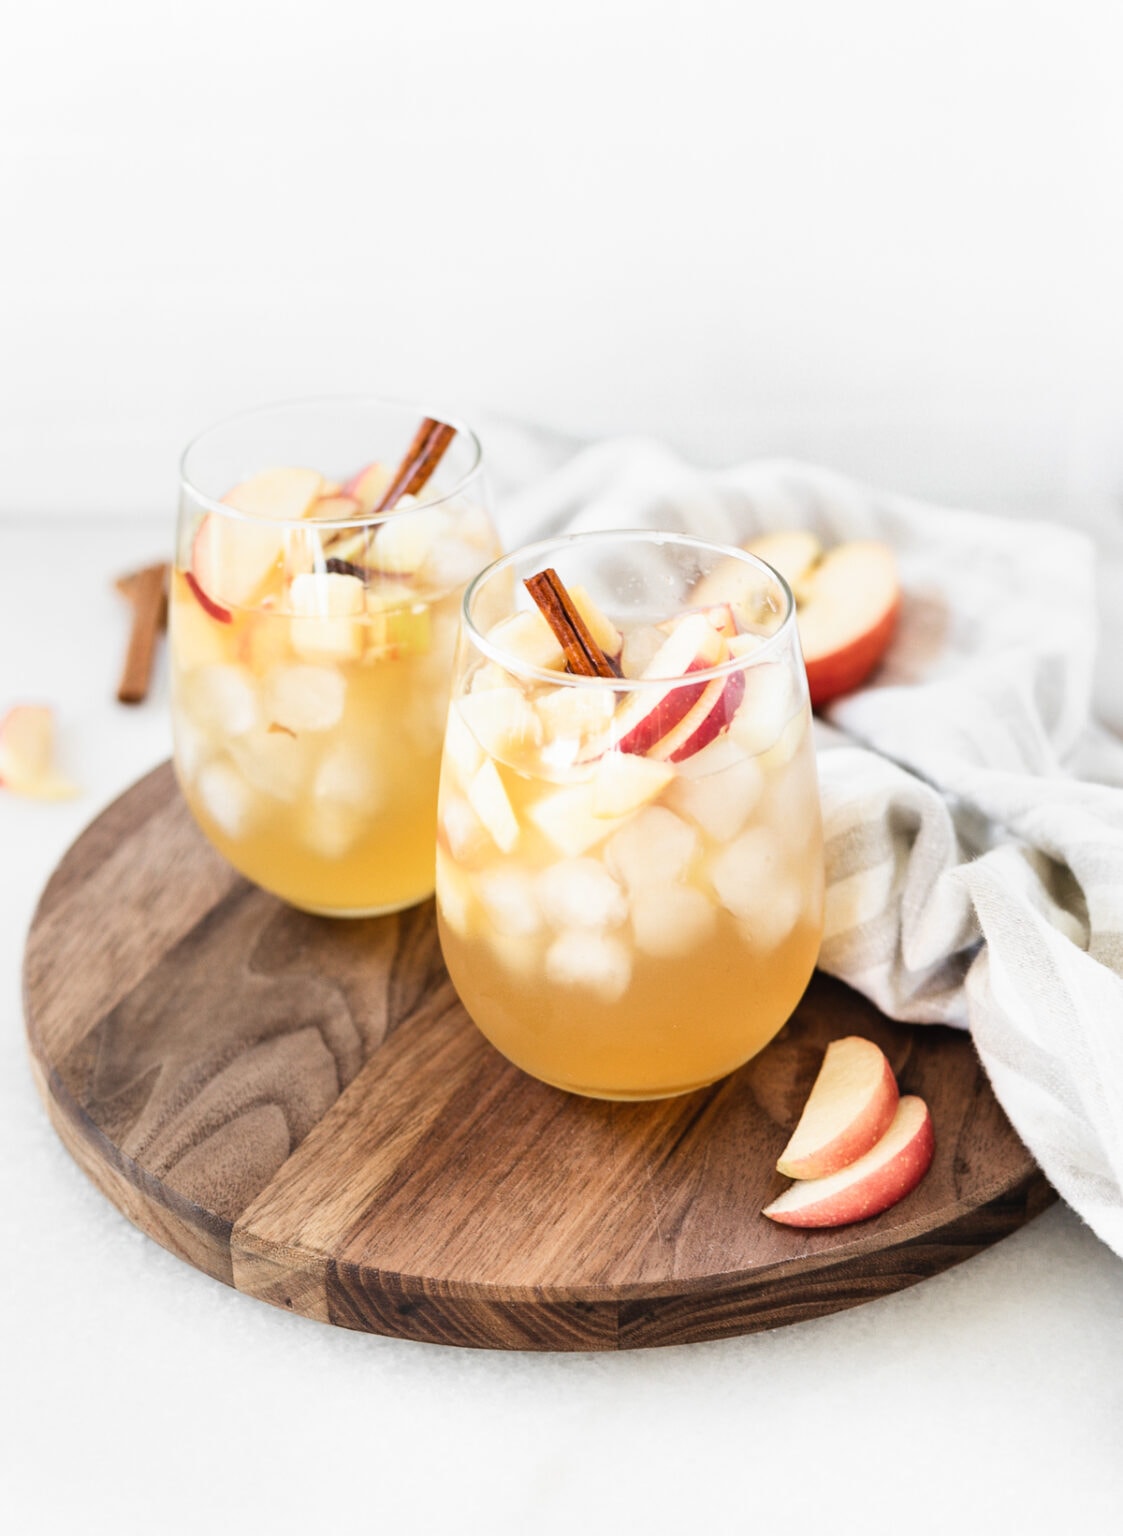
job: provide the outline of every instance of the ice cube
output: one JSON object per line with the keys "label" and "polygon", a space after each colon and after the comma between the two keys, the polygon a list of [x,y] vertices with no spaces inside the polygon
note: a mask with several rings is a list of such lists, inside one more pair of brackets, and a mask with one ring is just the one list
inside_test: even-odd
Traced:
{"label": "ice cube", "polygon": [[449,526],[447,514],[439,507],[415,508],[402,496],[396,508],[379,527],[373,546],[373,561],[379,570],[397,575],[409,575],[420,570]]}
{"label": "ice cube", "polygon": [[196,669],[183,680],[184,707],[194,723],[204,731],[226,738],[235,737],[251,730],[258,721],[260,707],[258,693],[252,674],[246,668],[233,664],[209,664]]}
{"label": "ice cube", "polygon": [[790,719],[789,719],[774,742],[761,757],[761,766],[767,772],[773,773],[784,767],[793,759],[810,727],[810,709],[806,706]]}
{"label": "ice cube", "polygon": [[772,903],[781,901],[788,877],[788,861],[785,846],[779,837],[769,826],[753,826],[716,853],[709,866],[710,880],[719,899],[734,916],[746,922],[756,919],[762,910],[766,912]]}
{"label": "ice cube", "polygon": [[304,843],[313,852],[326,859],[338,859],[350,851],[364,830],[365,818],[357,811],[340,803],[316,798],[308,806],[301,824],[301,832]]}
{"label": "ice cube", "polygon": [[658,797],[675,776],[675,769],[668,764],[636,754],[611,751],[604,754],[598,762],[594,778],[594,813],[600,816],[624,817],[638,810]]}
{"label": "ice cube", "polygon": [[628,946],[618,938],[583,928],[567,931],[558,936],[547,951],[545,965],[547,979],[551,984],[575,987],[590,991],[606,1002],[618,1001],[627,989],[631,977],[632,961]]}
{"label": "ice cube", "polygon": [[522,755],[540,744],[542,730],[541,723],[535,710],[521,690],[516,687],[496,687],[473,693],[458,700],[455,706],[476,739],[487,753],[502,760]]}
{"label": "ice cube", "polygon": [[466,937],[470,928],[473,897],[471,883],[466,874],[438,843],[436,849],[435,884],[437,901],[444,921],[460,936]]}
{"label": "ice cube", "polygon": [[694,829],[666,807],[655,805],[644,808],[616,832],[607,846],[605,856],[610,870],[633,892],[650,885],[660,885],[673,882],[685,873],[698,848],[698,836]]}
{"label": "ice cube", "polygon": [[807,907],[809,919],[814,915],[811,910],[811,899],[792,876],[786,875],[773,883],[765,895],[761,894],[757,904],[739,919],[739,926],[747,942],[756,949],[769,951],[779,946],[789,935]]}
{"label": "ice cube", "polygon": [[537,897],[547,921],[556,928],[610,928],[620,925],[627,917],[628,905],[624,892],[598,859],[586,857],[559,861],[542,870],[537,879]]}
{"label": "ice cube", "polygon": [[208,744],[206,736],[191,723],[184,711],[173,713],[173,734],[176,765],[183,780],[189,784],[193,781],[208,754]]}
{"label": "ice cube", "polygon": [[541,928],[541,918],[533,873],[525,867],[514,863],[496,864],[481,872],[476,881],[476,888],[489,919],[497,932],[514,937],[525,937],[535,934]]}
{"label": "ice cube", "polygon": [[467,724],[458,706],[458,702],[454,700],[449,709],[445,728],[444,749],[444,761],[460,786],[466,789],[483,760],[483,752]]}
{"label": "ice cube", "polygon": [[550,741],[562,739],[578,742],[607,730],[614,713],[615,698],[611,690],[562,686],[548,689],[536,698],[534,705],[542,725],[545,738]]}
{"label": "ice cube", "polygon": [[[733,758],[717,771],[698,777],[682,774],[665,793],[666,804],[691,820],[716,842],[726,843],[743,829],[760,797],[764,776],[755,758],[747,756],[735,743],[729,743]],[[686,763],[694,764],[713,749],[707,748]],[[728,738],[722,737],[713,746],[723,745]]]}
{"label": "ice cube", "polygon": [[252,830],[258,818],[260,803],[254,792],[231,763],[220,759],[208,763],[200,770],[196,782],[196,790],[204,813],[230,838],[244,837]]}
{"label": "ice cube", "polygon": [[427,586],[437,594],[459,589],[475,576],[485,562],[477,546],[453,534],[446,533],[430,546],[422,568],[422,576]]}
{"label": "ice cube", "polygon": [[301,792],[309,766],[307,754],[301,742],[286,731],[269,729],[263,726],[256,727],[230,743],[230,755],[245,779],[256,789],[286,803],[293,803]]}
{"label": "ice cube", "polygon": [[316,798],[338,802],[345,806],[371,814],[377,809],[384,797],[384,792],[373,754],[354,744],[343,744],[330,751],[319,764],[313,783],[313,791]]}
{"label": "ice cube", "polygon": [[689,885],[662,885],[649,887],[634,893],[632,900],[632,927],[637,948],[650,955],[671,958],[684,955],[704,940],[713,928],[716,914],[712,903],[699,889]]}
{"label": "ice cube", "polygon": [[746,667],[744,695],[729,727],[730,735],[749,755],[764,752],[778,741],[788,721],[797,709],[800,701],[789,670],[776,662]]}
{"label": "ice cube", "polygon": [[303,731],[319,732],[328,730],[339,721],[343,713],[346,691],[346,683],[341,673],[333,668],[296,663],[272,668],[266,677],[264,691],[266,720],[299,734]]}

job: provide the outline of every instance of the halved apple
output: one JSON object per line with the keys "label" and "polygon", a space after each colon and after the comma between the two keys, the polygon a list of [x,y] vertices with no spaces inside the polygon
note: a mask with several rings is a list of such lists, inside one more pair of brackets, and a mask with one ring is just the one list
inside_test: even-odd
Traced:
{"label": "halved apple", "polygon": [[33,798],[49,800],[69,798],[77,793],[76,787],[58,773],[54,761],[55,726],[53,710],[48,705],[24,704],[11,707],[0,721],[0,786],[14,793]]}
{"label": "halved apple", "polygon": [[873,1041],[855,1035],[831,1041],[796,1128],[777,1162],[778,1171],[793,1179],[818,1178],[833,1174],[865,1154],[887,1131],[895,1114],[899,1096],[895,1075],[884,1053]]}
{"label": "halved apple", "polygon": [[927,1105],[919,1097],[908,1095],[901,1098],[889,1130],[869,1151],[836,1173],[824,1177],[798,1181],[765,1208],[762,1214],[779,1224],[802,1228],[836,1227],[867,1219],[888,1209],[914,1190],[931,1165],[935,1144],[931,1118]]}
{"label": "halved apple", "polygon": [[816,708],[860,686],[875,669],[887,649],[899,617],[901,594],[895,559],[889,547],[878,540],[847,542],[830,551],[799,580],[797,587],[797,620],[812,704]]}

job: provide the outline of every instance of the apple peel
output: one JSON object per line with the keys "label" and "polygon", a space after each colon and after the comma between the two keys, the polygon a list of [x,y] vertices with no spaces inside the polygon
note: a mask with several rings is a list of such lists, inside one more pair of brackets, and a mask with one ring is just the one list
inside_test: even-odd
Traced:
{"label": "apple peel", "polygon": [[44,800],[59,800],[74,797],[78,792],[76,787],[56,771],[54,760],[55,738],[54,711],[48,705],[25,704],[13,706],[0,721],[0,786],[18,795]]}
{"label": "apple peel", "polygon": [[860,1036],[849,1036],[830,1042],[819,1071],[796,1126],[776,1165],[779,1172],[793,1179],[823,1178],[844,1168],[869,1151],[890,1128],[899,1100],[898,1086],[890,1063],[875,1042]]}
{"label": "apple peel", "polygon": [[800,1228],[832,1228],[865,1220],[884,1212],[914,1190],[931,1166],[935,1145],[932,1123],[927,1105],[917,1095],[902,1096],[889,1130],[870,1150],[843,1169],[826,1177],[798,1181],[763,1209],[762,1215],[779,1224]]}

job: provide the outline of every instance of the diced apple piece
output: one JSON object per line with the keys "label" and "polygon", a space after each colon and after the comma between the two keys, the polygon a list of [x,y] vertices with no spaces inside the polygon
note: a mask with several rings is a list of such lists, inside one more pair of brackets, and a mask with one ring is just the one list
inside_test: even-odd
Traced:
{"label": "diced apple piece", "polygon": [[200,604],[210,616],[222,622],[229,622],[232,608],[253,606],[271,576],[281,568],[284,546],[281,530],[271,525],[231,519],[209,513],[200,523],[193,542],[188,583]]}
{"label": "diced apple piece", "polygon": [[935,1148],[934,1133],[930,1113],[923,1100],[911,1094],[901,1097],[889,1129],[871,1149],[839,1171],[825,1177],[798,1181],[764,1209],[763,1214],[777,1223],[802,1228],[821,1228],[842,1226],[880,1214],[911,1193],[931,1166]]}
{"label": "diced apple piece", "polygon": [[461,697],[454,706],[476,739],[487,753],[502,760],[517,759],[540,744],[543,729],[537,712],[518,687],[496,687]]}
{"label": "diced apple piece", "polygon": [[518,844],[520,830],[518,822],[496,766],[490,758],[484,761],[474,777],[468,791],[468,801],[501,852],[508,853]]}
{"label": "diced apple piece", "polygon": [[291,621],[292,648],[304,657],[343,660],[356,659],[363,651],[366,627],[361,617],[365,612],[365,593],[362,580],[350,574],[319,571],[296,576],[290,586],[290,604],[294,616]]}
{"label": "diced apple piece", "polygon": [[551,791],[536,799],[527,812],[528,818],[559,852],[568,857],[576,857],[589,851],[612,833],[620,824],[613,819],[596,815],[594,808],[594,784],[586,780]]}
{"label": "diced apple piece", "polygon": [[330,730],[342,717],[347,686],[343,677],[336,669],[297,663],[274,668],[267,674],[264,687],[265,714],[268,721],[298,734],[303,731],[320,732]]}
{"label": "diced apple piece", "polygon": [[556,928],[609,928],[619,926],[627,917],[628,902],[621,888],[597,858],[581,857],[549,864],[540,872],[537,882],[538,903],[548,922]]}
{"label": "diced apple piece", "polygon": [[473,895],[471,881],[438,842],[436,849],[435,878],[435,890],[438,907],[445,922],[461,937],[467,937],[470,929]]}
{"label": "diced apple piece", "polygon": [[776,1165],[779,1172],[793,1179],[818,1179],[840,1171],[870,1150],[888,1130],[896,1112],[899,1095],[895,1075],[884,1053],[873,1041],[857,1035],[831,1041],[797,1124]]}
{"label": "diced apple piece", "polygon": [[77,793],[76,787],[57,772],[55,764],[55,720],[53,710],[48,705],[24,704],[11,707],[0,721],[0,786],[15,794],[46,800],[59,800],[72,797]]}
{"label": "diced apple piece", "polygon": [[186,672],[203,665],[220,663],[226,659],[231,632],[229,626],[231,616],[227,613],[224,619],[217,619],[209,606],[200,600],[197,589],[191,587],[190,573],[184,573],[185,584],[192,593],[190,601],[181,597],[172,604],[170,617],[174,646],[175,664],[181,671]]}
{"label": "diced apple piece", "polygon": [[408,606],[384,609],[370,614],[367,659],[396,659],[405,655],[424,655],[430,650],[432,642],[431,609],[427,603],[415,600]]}
{"label": "diced apple piece", "polygon": [[307,516],[313,520],[335,521],[342,522],[351,520],[361,515],[362,509],[360,501],[354,496],[343,493],[320,494],[308,509]]}
{"label": "diced apple piece", "polygon": [[456,700],[450,705],[446,723],[444,743],[444,760],[462,788],[467,788],[483,760],[483,751],[464,718]]}
{"label": "diced apple piece", "polygon": [[698,849],[698,837],[694,829],[665,807],[652,804],[631,817],[613,836],[605,851],[607,866],[633,894],[649,886],[673,883],[686,873]]}
{"label": "diced apple piece", "polygon": [[422,569],[433,546],[447,531],[448,519],[443,510],[437,507],[421,508],[407,504],[404,496],[395,509],[377,529],[372,546],[372,560],[378,570],[394,575],[412,575]]}
{"label": "diced apple piece", "polygon": [[612,751],[607,753],[599,760],[593,779],[593,810],[595,815],[619,818],[627,816],[656,799],[674,777],[674,769],[665,763],[633,754]]}
{"label": "diced apple piece", "polygon": [[528,937],[538,932],[542,925],[534,876],[531,869],[506,861],[484,870],[476,877],[476,891],[492,926],[498,933],[514,937]]}
{"label": "diced apple piece", "polygon": [[446,789],[442,791],[439,814],[439,828],[443,833],[453,858],[460,864],[472,864],[492,848],[492,841],[476,813],[466,799],[455,793]]}
{"label": "diced apple piece", "polygon": [[487,635],[488,640],[507,655],[530,667],[554,670],[565,670],[564,652],[547,621],[537,608],[512,614],[491,627]]}
{"label": "diced apple piece", "polygon": [[705,939],[713,929],[716,916],[713,905],[701,891],[690,885],[663,884],[641,888],[633,893],[631,910],[632,928],[638,950],[656,957],[673,958],[687,954]]}
{"label": "diced apple piece", "polygon": [[631,977],[632,961],[628,947],[617,938],[584,928],[561,933],[546,953],[545,967],[548,981],[555,985],[574,987],[589,991],[605,1002],[619,1001],[626,990]]}
{"label": "diced apple piece", "polygon": [[813,708],[817,708],[864,683],[882,658],[894,633],[901,606],[901,593],[892,549],[880,541],[864,540],[842,544],[828,553],[801,581],[798,626]]}

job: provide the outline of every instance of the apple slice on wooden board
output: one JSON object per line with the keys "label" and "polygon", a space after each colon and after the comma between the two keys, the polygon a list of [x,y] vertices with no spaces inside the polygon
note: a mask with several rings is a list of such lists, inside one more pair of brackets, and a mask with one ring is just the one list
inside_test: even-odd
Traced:
{"label": "apple slice on wooden board", "polygon": [[897,1082],[886,1056],[874,1042],[857,1035],[831,1041],[795,1130],[776,1165],[779,1172],[793,1179],[821,1178],[839,1171],[869,1151],[884,1135],[893,1120],[899,1098]]}
{"label": "apple slice on wooden board", "polygon": [[890,1208],[915,1188],[929,1168],[934,1154],[934,1134],[929,1110],[921,1098],[910,1095],[900,1098],[895,1115],[887,1132],[869,1151],[841,1170],[825,1177],[798,1181],[765,1208],[761,1214],[780,1224],[801,1228],[836,1227],[867,1219]]}
{"label": "apple slice on wooden board", "polygon": [[53,711],[48,705],[25,704],[12,707],[0,720],[0,786],[14,793],[37,799],[68,799],[77,793],[76,787],[57,772],[54,761],[55,724]]}

